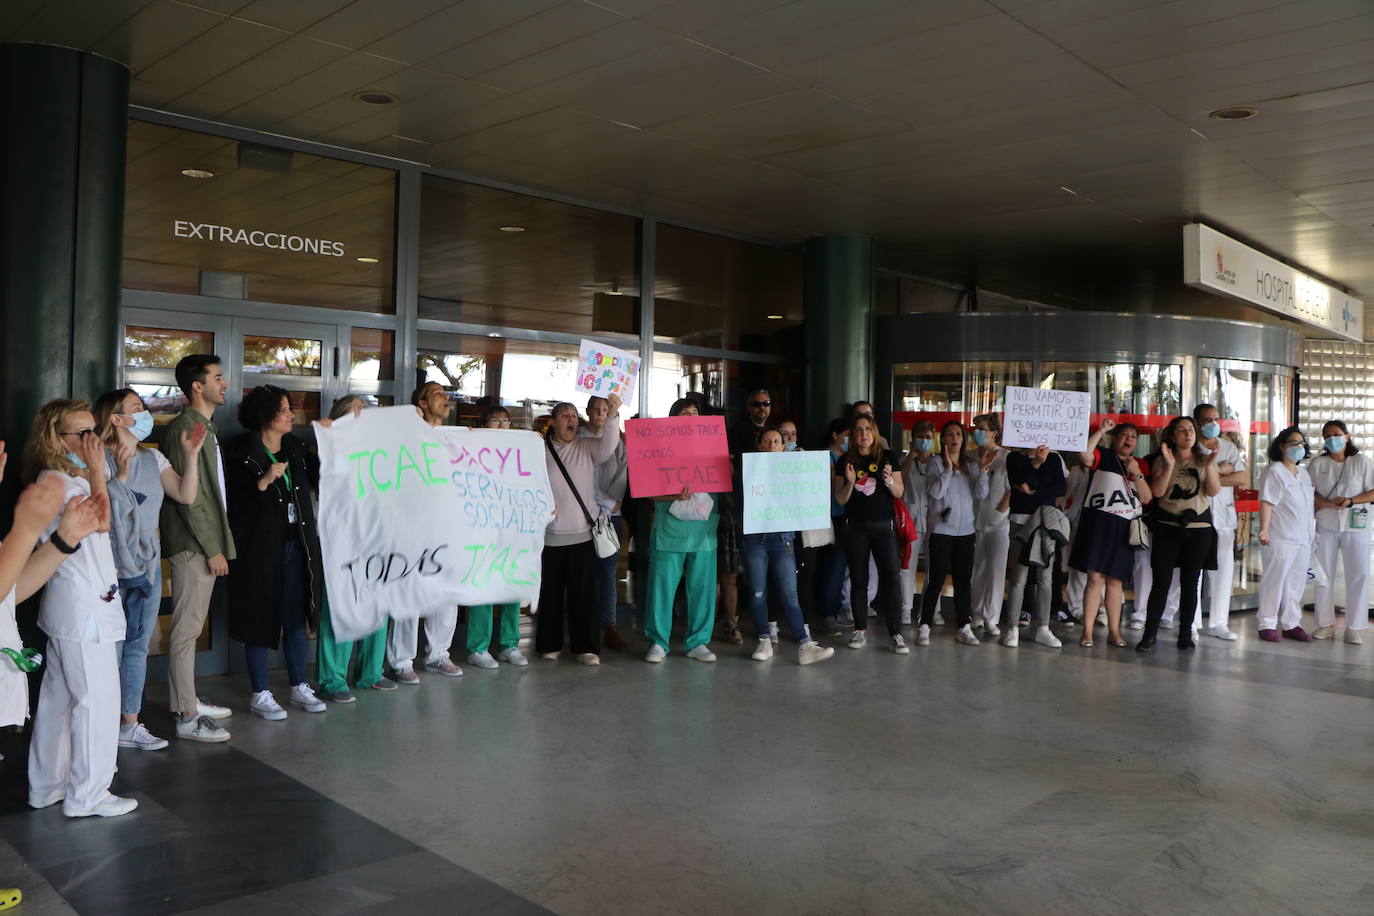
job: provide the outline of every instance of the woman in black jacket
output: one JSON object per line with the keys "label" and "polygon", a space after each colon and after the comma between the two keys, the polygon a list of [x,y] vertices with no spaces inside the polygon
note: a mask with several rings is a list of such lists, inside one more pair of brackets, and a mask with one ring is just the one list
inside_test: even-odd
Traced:
{"label": "woman in black jacket", "polygon": [[233,441],[225,454],[229,523],[239,548],[237,560],[231,561],[228,586],[230,635],[243,643],[252,693],[250,712],[269,721],[287,718],[267,686],[267,652],[281,645],[291,688],[288,704],[309,712],[323,712],[325,708],[305,679],[308,660],[306,627],[317,625],[323,574],[313,498],[319,483],[319,461],[292,432],[294,417],[287,392],[274,386],[258,386],[246,395],[238,408],[239,421],[248,431]]}

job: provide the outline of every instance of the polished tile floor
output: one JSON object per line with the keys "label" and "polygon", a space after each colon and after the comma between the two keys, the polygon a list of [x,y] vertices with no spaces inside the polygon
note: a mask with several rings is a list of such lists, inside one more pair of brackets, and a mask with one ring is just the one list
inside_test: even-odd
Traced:
{"label": "polished tile floor", "polygon": [[[424,679],[422,685],[274,724],[248,717],[242,676],[208,679],[201,692],[237,707],[229,746],[175,745],[161,753],[122,751],[116,788],[142,800],[136,814],[105,822],[67,822],[57,810],[27,811],[16,751],[4,765],[0,869],[28,895],[25,912],[137,913],[573,913],[639,913],[1370,914],[1374,908],[1374,643],[1260,644],[1250,614],[1236,619],[1239,643],[1210,640],[1182,655],[1165,639],[1151,656],[1067,640],[1063,649],[956,646],[946,631],[905,659],[873,645],[803,669],[786,646],[767,664],[717,642],[720,663],[705,666],[675,653],[660,667],[614,652],[595,670],[561,662]],[[165,705],[165,689],[154,685],[148,707]],[[170,723],[155,712],[149,724],[165,735]]]}

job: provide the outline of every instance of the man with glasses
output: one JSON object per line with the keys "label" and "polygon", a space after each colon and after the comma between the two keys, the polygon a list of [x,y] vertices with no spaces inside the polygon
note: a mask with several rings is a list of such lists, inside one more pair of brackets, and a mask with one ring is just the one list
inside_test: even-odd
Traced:
{"label": "man with glasses", "polygon": [[[173,470],[183,476],[191,460],[196,461],[200,484],[196,500],[189,504],[165,500],[159,520],[162,550],[170,565],[173,606],[172,629],[168,645],[170,701],[177,738],[212,743],[227,741],[231,735],[213,721],[231,716],[231,709],[199,700],[195,687],[196,643],[204,627],[216,580],[229,572],[228,561],[237,557],[227,517],[224,468],[212,419],[215,410],[224,405],[229,384],[222,371],[220,357],[200,353],[181,359],[175,370],[176,380],[189,402],[165,428],[161,448]],[[197,425],[204,424],[207,434],[198,456],[188,456],[184,443]]]}
{"label": "man with glasses", "polygon": [[744,414],[734,425],[728,434],[729,450],[733,457],[756,450],[758,437],[767,424],[771,411],[772,404],[768,390],[760,389],[750,393],[746,400]]}

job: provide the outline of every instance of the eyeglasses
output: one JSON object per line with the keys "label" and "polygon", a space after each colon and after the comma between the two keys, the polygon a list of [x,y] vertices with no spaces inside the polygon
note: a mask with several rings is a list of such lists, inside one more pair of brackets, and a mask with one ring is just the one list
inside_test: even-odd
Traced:
{"label": "eyeglasses", "polygon": [[749,406],[752,408],[756,408],[771,407],[771,400],[767,400],[765,401],[752,401]]}
{"label": "eyeglasses", "polygon": [[88,433],[94,434],[98,431],[92,428],[88,428],[70,432],[60,432],[56,435],[60,436],[74,436],[81,437]]}
{"label": "eyeglasses", "polygon": [[492,419],[488,421],[487,426],[489,428],[509,428],[511,425],[511,421],[508,417],[504,419]]}

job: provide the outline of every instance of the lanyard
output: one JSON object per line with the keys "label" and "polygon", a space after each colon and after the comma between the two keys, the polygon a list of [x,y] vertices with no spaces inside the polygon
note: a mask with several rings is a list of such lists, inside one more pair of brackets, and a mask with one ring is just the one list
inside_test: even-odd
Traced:
{"label": "lanyard", "polygon": [[[285,482],[288,492],[293,492],[293,485],[292,476],[289,463],[289,456],[287,456],[287,461],[285,462],[287,466],[282,475],[282,478]],[[272,463],[277,463],[277,459],[270,449],[264,444],[264,450]]]}

